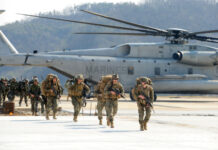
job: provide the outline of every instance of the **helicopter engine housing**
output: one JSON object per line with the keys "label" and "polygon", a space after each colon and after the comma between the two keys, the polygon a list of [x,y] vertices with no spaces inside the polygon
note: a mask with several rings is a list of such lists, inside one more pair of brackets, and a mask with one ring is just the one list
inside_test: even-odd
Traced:
{"label": "helicopter engine housing", "polygon": [[179,51],[175,53],[174,53],[172,57],[176,60],[180,62],[181,63],[189,65],[200,66],[213,66],[218,64],[218,52],[216,51]]}

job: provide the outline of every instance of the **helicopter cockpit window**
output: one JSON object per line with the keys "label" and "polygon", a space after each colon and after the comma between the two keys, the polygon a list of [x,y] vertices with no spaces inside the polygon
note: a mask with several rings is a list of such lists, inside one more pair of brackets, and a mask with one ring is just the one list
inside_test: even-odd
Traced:
{"label": "helicopter cockpit window", "polygon": [[154,70],[154,74],[156,75],[160,75],[160,68],[159,67],[155,67]]}
{"label": "helicopter cockpit window", "polygon": [[133,66],[129,66],[128,69],[128,75],[133,75],[134,73],[134,67]]}

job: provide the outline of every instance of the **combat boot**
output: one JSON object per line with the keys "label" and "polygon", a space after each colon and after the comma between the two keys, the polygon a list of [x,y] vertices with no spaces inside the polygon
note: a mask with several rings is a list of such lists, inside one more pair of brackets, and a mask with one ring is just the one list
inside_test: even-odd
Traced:
{"label": "combat boot", "polygon": [[147,130],[147,122],[143,122],[145,123],[143,124],[144,130]]}
{"label": "combat boot", "polygon": [[56,113],[53,113],[53,119],[58,119],[56,117]]}
{"label": "combat boot", "polygon": [[99,125],[102,125],[102,119],[99,119]]}
{"label": "combat boot", "polygon": [[38,116],[37,112],[35,112],[35,116]]}
{"label": "combat boot", "polygon": [[111,123],[111,128],[114,128],[114,124],[112,120]]}
{"label": "combat boot", "polygon": [[49,113],[46,113],[46,120],[49,120]]}
{"label": "combat boot", "polygon": [[140,126],[140,130],[143,131],[144,131],[144,126],[141,122]]}
{"label": "combat boot", "polygon": [[77,116],[74,116],[73,121],[76,122],[77,122]]}
{"label": "combat boot", "polygon": [[111,120],[107,119],[107,126],[110,126],[110,121]]}

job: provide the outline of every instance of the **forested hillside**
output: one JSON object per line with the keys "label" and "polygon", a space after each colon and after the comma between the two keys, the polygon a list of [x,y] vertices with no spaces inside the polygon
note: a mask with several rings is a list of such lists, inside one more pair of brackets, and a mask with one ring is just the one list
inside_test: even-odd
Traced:
{"label": "forested hillside", "polygon": [[[63,13],[57,12],[51,12],[48,14],[39,14],[41,15],[57,17],[69,19],[115,25],[120,25],[125,26],[127,25],[120,24],[98,17],[83,13],[79,9],[84,9],[104,14],[108,16],[119,18],[132,22],[164,29],[171,28],[181,28],[193,31],[207,30],[214,29],[218,29],[218,3],[212,0],[207,1],[205,0],[167,0],[163,1],[159,0],[153,0],[144,4],[136,5],[131,3],[117,4],[108,3],[90,4],[74,7],[66,8]],[[2,26],[0,28],[7,36],[17,49],[20,52],[32,52],[33,50],[46,51],[50,51],[67,49],[79,49],[92,48],[107,47],[128,42],[163,42],[165,38],[147,37],[113,36],[109,35],[77,35],[72,33],[79,32],[104,32],[118,31],[120,30],[115,30],[72,23],[41,19],[29,18],[27,20]],[[36,68],[28,67],[24,69],[21,67],[17,68],[11,67],[1,67],[0,76],[16,76],[17,78],[24,77],[30,77],[35,74],[42,76],[51,71],[44,68]],[[62,75],[61,77],[63,83],[66,79]],[[208,43],[200,43],[204,45]]]}

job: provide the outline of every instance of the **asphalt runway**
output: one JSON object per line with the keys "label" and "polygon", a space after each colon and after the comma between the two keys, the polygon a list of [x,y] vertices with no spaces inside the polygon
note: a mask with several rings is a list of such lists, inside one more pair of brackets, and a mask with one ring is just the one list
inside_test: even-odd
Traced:
{"label": "asphalt runway", "polygon": [[[218,95],[163,95],[158,96],[157,102],[154,103],[154,111],[148,124],[148,131],[139,131],[138,116],[137,107],[136,103],[126,99],[119,100],[119,110],[117,115],[115,118],[115,128],[112,129],[106,126],[106,120],[104,116],[103,126],[98,125],[98,120],[96,115],[96,100],[88,100],[87,105],[82,111],[78,119],[78,122],[73,122],[73,107],[70,101],[66,101],[66,96],[63,96],[59,106],[62,107],[62,111],[58,115],[57,120],[46,120],[42,113],[40,116],[31,116],[30,108],[23,105],[19,108],[18,104],[18,100],[15,101],[16,111],[13,116],[0,115],[0,121],[1,125],[0,132],[0,150],[15,150],[20,149],[25,150],[29,149],[34,150],[38,149],[47,150],[51,149],[56,150],[62,149],[69,150],[74,149],[83,150],[88,149],[98,150],[120,149],[129,150],[133,149],[142,150],[146,148],[151,149],[164,150],[175,149],[182,150],[186,149],[195,150],[217,150],[218,132]],[[15,113],[20,111],[24,113],[17,114]]]}

